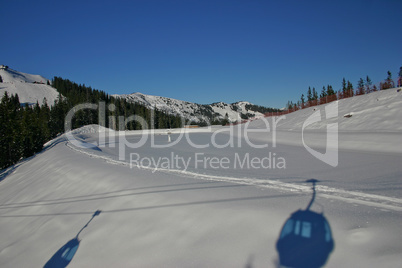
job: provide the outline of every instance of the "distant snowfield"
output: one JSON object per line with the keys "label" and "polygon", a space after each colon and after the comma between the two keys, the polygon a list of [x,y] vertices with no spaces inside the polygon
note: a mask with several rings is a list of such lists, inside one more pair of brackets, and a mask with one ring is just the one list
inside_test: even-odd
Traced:
{"label": "distant snowfield", "polygon": [[[77,142],[63,135],[48,143],[44,151],[2,172],[0,176],[0,222],[2,237],[0,241],[0,267],[43,267],[62,246],[78,235],[80,244],[68,267],[278,267],[278,256],[275,245],[284,222],[294,211],[306,208],[311,196],[311,186],[304,181],[313,178],[318,179],[317,197],[312,207],[313,211],[323,212],[330,224],[336,246],[325,267],[399,267],[402,260],[402,234],[400,226],[402,218],[402,179],[401,117],[402,94],[393,89],[338,102],[337,116],[327,116],[324,106],[305,109],[288,115],[284,118],[265,118],[234,127],[218,127],[182,130],[178,129],[120,133],[96,126],[89,126],[70,132]],[[339,163],[334,167],[322,162],[307,151],[305,146],[324,154],[327,141],[326,125],[338,124]],[[322,120],[306,126],[305,121],[319,110]],[[103,211],[85,227],[96,210]]]}
{"label": "distant snowfield", "polygon": [[3,83],[0,83],[0,96],[3,97],[5,91],[10,95],[13,94],[13,95],[18,94],[20,102],[28,105],[32,105],[38,102],[41,106],[45,98],[48,105],[51,106],[59,96],[57,90],[47,85],[47,79],[39,75],[28,74],[20,72],[10,69],[5,70],[0,68],[0,75],[3,79]]}

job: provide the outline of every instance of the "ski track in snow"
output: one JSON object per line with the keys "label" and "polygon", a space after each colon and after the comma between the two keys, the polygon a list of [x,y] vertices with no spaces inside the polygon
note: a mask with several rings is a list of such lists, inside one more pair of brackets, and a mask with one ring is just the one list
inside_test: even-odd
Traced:
{"label": "ski track in snow", "polygon": [[[287,192],[296,192],[310,194],[311,192],[311,186],[280,182],[280,181],[272,179],[240,178],[233,177],[204,174],[188,171],[172,169],[164,169],[144,166],[136,168],[146,169],[155,172],[173,173],[182,176],[191,177],[197,179],[233,183],[247,185]],[[398,211],[402,211],[402,199],[353,191],[344,190],[320,185],[316,185],[317,195],[324,198],[337,200],[349,203],[369,206],[379,208],[385,210]],[[130,166],[129,163],[113,159],[111,157],[99,155],[84,149],[80,149],[66,140],[65,145],[72,150],[90,157],[103,160],[109,164],[124,166]]]}

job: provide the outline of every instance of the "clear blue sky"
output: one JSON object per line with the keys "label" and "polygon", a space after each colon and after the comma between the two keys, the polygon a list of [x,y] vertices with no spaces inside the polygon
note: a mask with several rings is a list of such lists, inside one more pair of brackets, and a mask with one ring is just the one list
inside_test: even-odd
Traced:
{"label": "clear blue sky", "polygon": [[388,69],[396,77],[402,64],[402,0],[295,1],[281,0],[276,1],[260,0],[183,0],[81,1],[0,0],[0,63],[22,72],[40,74],[48,78],[58,76],[114,94],[125,94],[137,92],[174,98],[199,103],[210,103],[220,101],[231,102],[246,100],[259,105],[275,107],[283,107],[288,100],[297,101],[310,85],[320,91],[323,85],[331,84],[336,90],[340,89],[343,76],[356,85],[359,78],[369,75],[374,83],[386,78]]}

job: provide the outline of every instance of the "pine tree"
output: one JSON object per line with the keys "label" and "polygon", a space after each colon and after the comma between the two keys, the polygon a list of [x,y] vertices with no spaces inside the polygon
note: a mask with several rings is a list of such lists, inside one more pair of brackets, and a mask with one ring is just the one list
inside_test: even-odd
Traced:
{"label": "pine tree", "polygon": [[361,95],[365,94],[365,83],[363,79],[364,78],[360,78],[358,82],[357,91],[357,95]]}
{"label": "pine tree", "polygon": [[327,96],[330,96],[335,95],[335,91],[334,91],[332,86],[331,85],[327,85]]}
{"label": "pine tree", "polygon": [[292,101],[288,101],[287,106],[286,104],[287,110],[292,110],[294,106],[294,105]]}
{"label": "pine tree", "polygon": [[314,86],[312,91],[313,99],[313,100],[317,100],[318,98],[318,94]]}
{"label": "pine tree", "polygon": [[390,71],[387,72],[388,75],[385,81],[381,83],[380,84],[380,90],[385,90],[391,88],[395,87],[394,86],[394,83],[392,79],[392,75]]}
{"label": "pine tree", "polygon": [[309,87],[307,94],[307,99],[309,103],[313,98],[311,88]]}
{"label": "pine tree", "polygon": [[21,137],[21,120],[20,105],[18,95],[12,95],[9,97],[7,92],[5,92],[0,104],[0,120],[1,124],[0,137],[0,167],[1,169],[9,166],[15,163],[20,159],[22,155]]}
{"label": "pine tree", "polygon": [[345,78],[343,78],[342,83],[342,95],[344,99],[347,95],[347,91],[346,82]]}
{"label": "pine tree", "polygon": [[323,104],[327,102],[327,92],[325,86],[323,86],[320,96],[320,104]]}
{"label": "pine tree", "polygon": [[353,97],[354,95],[354,90],[353,85],[348,79],[347,84],[347,97]]}
{"label": "pine tree", "polygon": [[323,86],[320,96],[320,98],[325,98],[328,94],[327,95],[327,91],[325,87],[326,86]]}
{"label": "pine tree", "polygon": [[33,109],[29,106],[26,106],[24,109],[22,121],[21,120],[22,126],[22,137],[23,135],[22,144],[23,148],[22,152],[22,156],[27,157],[32,156],[35,152],[35,131],[39,131],[35,127],[34,121],[36,120]]}
{"label": "pine tree", "polygon": [[51,137],[55,137],[59,134],[64,132],[64,119],[67,114],[68,110],[68,105],[66,100],[59,95],[57,100],[55,102],[50,112],[49,126],[50,134]]}
{"label": "pine tree", "polygon": [[312,105],[315,106],[316,106],[318,101],[317,102],[318,98],[318,94],[315,88],[316,87],[313,87],[312,92]]}
{"label": "pine tree", "polygon": [[0,83],[3,83],[3,80],[1,76],[0,77]]}
{"label": "pine tree", "polygon": [[369,77],[368,75],[366,78],[365,84],[366,88],[366,93],[371,93],[372,91],[372,87],[371,89],[372,82],[370,78]]}
{"label": "pine tree", "polygon": [[0,169],[2,169],[8,166],[8,157],[7,153],[9,140],[9,135],[7,126],[8,120],[8,114],[6,108],[6,102],[8,98],[7,92],[6,91],[2,98],[0,104],[0,157]]}

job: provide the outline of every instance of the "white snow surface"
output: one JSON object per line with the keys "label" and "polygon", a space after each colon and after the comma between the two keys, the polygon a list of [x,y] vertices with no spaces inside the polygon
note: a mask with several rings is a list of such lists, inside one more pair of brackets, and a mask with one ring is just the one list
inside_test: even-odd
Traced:
{"label": "white snow surface", "polygon": [[222,119],[227,115],[230,122],[241,121],[241,114],[247,114],[251,117],[263,116],[260,112],[250,110],[246,108],[246,105],[251,103],[242,101],[231,104],[229,104],[222,102],[206,105],[199,104],[165,97],[149,95],[137,92],[137,93],[118,95],[113,95],[114,97],[123,98],[130,102],[139,103],[151,109],[157,109],[171,114],[178,115],[188,120],[193,121],[198,123],[201,120],[206,121],[209,117],[205,115],[208,112],[212,113],[215,118]]}
{"label": "white snow surface", "polygon": [[[323,213],[331,226],[335,247],[325,267],[399,267],[402,260],[402,234],[400,225],[402,218],[402,199],[401,180],[402,176],[401,119],[401,93],[394,89],[367,95],[338,101],[338,112],[326,114],[326,105],[306,109],[287,115],[283,118],[262,118],[249,123],[230,127],[160,130],[117,132],[96,125],[86,126],[63,135],[48,143],[42,152],[0,172],[0,222],[2,238],[0,242],[0,267],[43,267],[62,246],[78,235],[80,244],[68,267],[278,267],[278,255],[275,245],[284,222],[296,210],[305,209],[311,197],[311,185],[305,181],[312,178],[318,179],[317,194],[312,210]],[[312,148],[324,152],[327,134],[326,126],[337,123],[339,132],[339,164],[335,167],[322,162],[307,151],[303,143]],[[322,120],[303,128],[304,122],[318,110]],[[249,165],[240,163],[248,156],[255,161]],[[286,168],[277,167],[282,157],[286,163]],[[258,164],[258,160],[265,158],[265,168]],[[97,209],[102,212],[88,222]],[[348,119],[344,114],[353,114]],[[228,159],[219,164],[219,159]]]}
{"label": "white snow surface", "polygon": [[38,75],[34,75],[21,72],[9,68],[7,69],[0,69],[0,75],[3,79],[3,83],[0,83],[0,96],[2,97],[6,91],[9,95],[14,94],[12,95],[18,94],[20,102],[21,103],[29,105],[35,104],[38,102],[41,106],[45,98],[48,105],[53,105],[59,94],[57,90],[47,84],[48,79],[47,79],[42,76]]}

